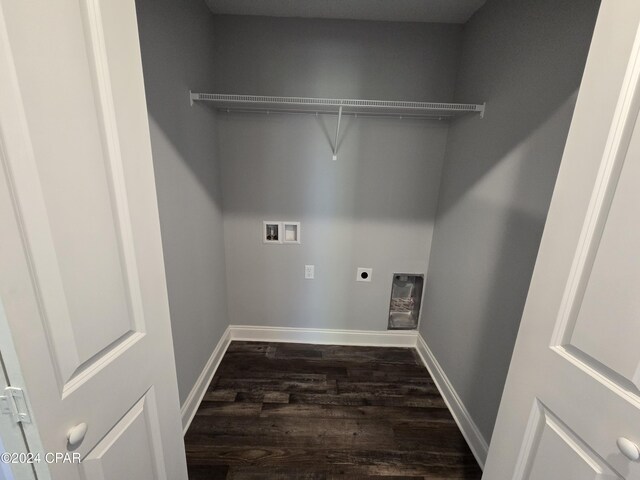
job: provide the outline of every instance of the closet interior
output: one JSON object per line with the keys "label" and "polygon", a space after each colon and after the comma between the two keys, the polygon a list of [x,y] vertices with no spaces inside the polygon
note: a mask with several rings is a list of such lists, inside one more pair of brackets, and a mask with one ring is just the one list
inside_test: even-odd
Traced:
{"label": "closet interior", "polygon": [[372,332],[414,336],[426,345],[474,425],[476,458],[486,455],[574,106],[598,10],[598,0],[489,0],[360,2],[177,0],[136,0],[180,397],[184,410],[208,360],[230,325],[275,339],[280,331]]}

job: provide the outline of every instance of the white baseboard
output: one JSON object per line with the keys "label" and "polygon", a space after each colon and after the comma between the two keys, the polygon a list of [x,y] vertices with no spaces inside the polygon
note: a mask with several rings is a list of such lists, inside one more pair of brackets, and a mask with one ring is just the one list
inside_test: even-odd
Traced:
{"label": "white baseboard", "polygon": [[185,435],[189,427],[213,377],[231,341],[230,327],[228,327],[225,331],[210,357],[204,367],[195,384],[181,408],[181,414],[183,429]]}
{"label": "white baseboard", "polygon": [[483,470],[487,456],[488,450],[488,444],[467,410],[463,403],[433,354],[421,335],[418,334],[416,348],[418,353],[429,372],[463,435],[480,466]]}
{"label": "white baseboard", "polygon": [[253,341],[286,342],[321,344],[350,345],[392,347],[416,347],[417,331],[372,331],[306,328],[250,326],[238,325],[230,325],[231,340]]}

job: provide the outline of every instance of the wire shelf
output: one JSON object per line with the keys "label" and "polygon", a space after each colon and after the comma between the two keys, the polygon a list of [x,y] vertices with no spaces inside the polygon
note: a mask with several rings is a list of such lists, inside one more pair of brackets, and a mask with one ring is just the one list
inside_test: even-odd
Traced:
{"label": "wire shelf", "polygon": [[448,118],[475,113],[484,116],[485,104],[438,103],[410,101],[372,100],[271,96],[199,93],[190,92],[190,102],[199,101],[211,102],[214,106],[222,110],[250,112],[258,111],[277,112],[314,113],[327,113],[353,115],[361,114],[366,115],[401,116],[431,118]]}

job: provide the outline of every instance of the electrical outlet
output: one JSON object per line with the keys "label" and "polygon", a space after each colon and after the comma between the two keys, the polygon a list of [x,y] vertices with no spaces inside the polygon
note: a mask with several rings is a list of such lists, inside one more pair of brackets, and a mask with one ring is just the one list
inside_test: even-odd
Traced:
{"label": "electrical outlet", "polygon": [[371,282],[372,278],[372,273],[373,269],[372,268],[368,268],[358,267],[357,270],[357,275],[356,280],[362,282]]}
{"label": "electrical outlet", "polygon": [[304,270],[305,275],[305,279],[314,279],[315,275],[315,266],[313,265],[305,265],[305,272]]}

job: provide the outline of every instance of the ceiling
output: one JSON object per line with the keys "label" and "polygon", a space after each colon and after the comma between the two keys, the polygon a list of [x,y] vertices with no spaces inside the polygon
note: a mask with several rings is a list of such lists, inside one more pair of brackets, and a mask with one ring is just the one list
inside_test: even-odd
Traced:
{"label": "ceiling", "polygon": [[207,4],[214,14],[252,15],[286,17],[319,18],[414,22],[465,23],[487,0],[257,0],[206,0]]}

